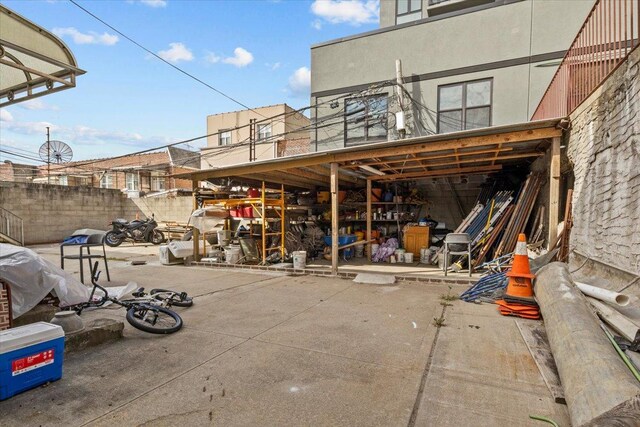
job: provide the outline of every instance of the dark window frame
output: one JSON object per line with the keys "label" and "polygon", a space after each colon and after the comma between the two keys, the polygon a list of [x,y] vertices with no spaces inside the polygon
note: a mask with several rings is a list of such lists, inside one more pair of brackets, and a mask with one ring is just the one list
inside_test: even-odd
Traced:
{"label": "dark window frame", "polygon": [[[455,111],[461,111],[461,131],[466,130],[467,120],[466,122],[467,111],[476,109],[489,108],[489,120],[488,127],[492,127],[493,113],[493,96],[494,80],[492,76],[488,78],[483,78],[447,84],[441,85],[438,86],[437,97],[437,133],[441,133],[440,114]],[[490,82],[489,104],[478,106],[468,107],[466,106],[467,100],[467,85],[475,83],[484,82],[486,81]],[[451,87],[455,86],[462,86],[461,102],[462,102],[461,108],[440,109],[441,91],[442,88]]]}
{"label": "dark window frame", "polygon": [[[233,141],[232,140],[232,129],[219,129],[218,132],[218,146],[225,146],[232,145]],[[228,132],[229,132],[229,143],[225,144],[222,143],[222,134]]]}
{"label": "dark window frame", "polygon": [[364,131],[364,137],[355,137],[349,138],[348,131],[348,115],[347,107],[350,101],[362,102],[363,98],[367,100],[375,98],[383,98],[386,102],[386,112],[384,113],[388,118],[388,99],[389,95],[385,93],[381,94],[371,95],[362,97],[346,98],[344,101],[344,108],[343,112],[344,116],[344,146],[352,146],[376,142],[387,141],[389,132],[387,127],[385,126],[385,136],[376,136],[368,137],[368,125],[370,117],[369,108],[372,103],[366,102],[365,104],[365,110],[364,119],[362,123]]}
{"label": "dark window frame", "polygon": [[402,17],[414,14],[421,11],[420,15],[421,16],[415,20],[422,19],[423,4],[423,0],[420,0],[419,4],[419,8],[414,10],[411,10],[411,5],[412,1],[410,0],[406,0],[408,4],[408,11],[404,13],[399,13],[399,1],[401,0],[396,0],[395,3],[395,21],[397,26],[398,24],[398,17]]}

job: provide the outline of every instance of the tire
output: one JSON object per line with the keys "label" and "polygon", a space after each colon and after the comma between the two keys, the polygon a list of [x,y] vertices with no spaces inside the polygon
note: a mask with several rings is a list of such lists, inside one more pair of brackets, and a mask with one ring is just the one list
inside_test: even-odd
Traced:
{"label": "tire", "polygon": [[147,304],[136,304],[127,311],[126,318],[129,323],[134,327],[145,332],[156,334],[169,334],[179,331],[184,324],[180,316],[176,313],[166,308]]}
{"label": "tire", "polygon": [[118,237],[118,233],[117,233],[113,231],[110,231],[105,234],[105,239],[104,237],[105,244],[111,247],[116,247],[120,245],[123,241],[123,237]]}
{"label": "tire", "polygon": [[185,292],[184,297],[181,293],[172,290],[162,289],[152,289],[149,294],[156,299],[161,301],[168,300],[170,306],[183,307],[191,307],[193,304],[193,298],[186,295]]}
{"label": "tire", "polygon": [[151,238],[151,243],[155,245],[159,245],[165,242],[165,238],[164,234],[161,231],[157,230],[153,230]]}

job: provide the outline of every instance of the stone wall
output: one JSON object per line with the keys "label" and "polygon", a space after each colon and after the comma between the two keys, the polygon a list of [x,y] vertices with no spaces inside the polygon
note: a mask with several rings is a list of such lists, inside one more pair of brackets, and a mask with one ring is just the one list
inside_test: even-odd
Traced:
{"label": "stone wall", "polygon": [[154,212],[158,221],[176,220],[182,222],[188,221],[192,208],[192,197],[186,197],[129,199],[119,190],[84,187],[72,187],[42,184],[0,182],[0,206],[21,217],[24,221],[25,243],[28,245],[42,243],[59,242],[77,229],[86,228],[105,230],[113,219],[118,218],[134,219],[137,213],[142,218]]}
{"label": "stone wall", "polygon": [[580,254],[607,265],[635,274],[640,274],[640,49],[635,49],[625,63],[608,78],[606,82],[571,115],[572,129],[568,139],[567,154],[573,169],[575,179],[573,201],[574,224],[571,235],[571,248]]}

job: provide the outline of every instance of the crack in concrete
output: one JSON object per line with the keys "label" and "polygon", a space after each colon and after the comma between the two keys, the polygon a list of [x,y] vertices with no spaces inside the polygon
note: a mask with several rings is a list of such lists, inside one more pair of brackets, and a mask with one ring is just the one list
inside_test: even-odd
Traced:
{"label": "crack in concrete", "polygon": [[[420,385],[418,391],[411,415],[407,425],[409,427],[413,427],[416,425],[416,421],[423,395],[435,351],[436,346],[439,335],[440,329],[443,327],[436,327],[436,330],[422,376],[420,381]],[[443,305],[440,318],[444,319],[444,317],[447,306]]]}

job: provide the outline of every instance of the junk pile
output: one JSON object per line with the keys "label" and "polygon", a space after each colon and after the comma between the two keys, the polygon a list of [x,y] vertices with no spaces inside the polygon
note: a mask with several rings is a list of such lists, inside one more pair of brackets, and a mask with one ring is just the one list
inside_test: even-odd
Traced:
{"label": "junk pile", "polygon": [[[476,269],[481,266],[488,266],[482,262],[488,257],[493,260],[502,258],[502,264],[508,263],[516,246],[518,235],[524,232],[532,212],[534,204],[544,181],[543,175],[538,172],[531,172],[515,197],[512,192],[503,190],[495,192],[491,197],[491,190],[483,190],[483,195],[469,214],[457,228],[454,233],[466,233],[470,235],[472,242],[472,248],[473,268]],[[464,264],[468,261],[467,257],[460,257],[450,263],[453,270],[458,271],[469,267]],[[431,262],[435,263],[444,249],[440,248],[432,254]]]}
{"label": "junk pile", "polygon": [[285,246],[287,253],[292,254],[296,251],[306,251],[309,258],[316,258],[322,253],[325,246],[325,234],[320,227],[312,223],[291,225],[285,236]]}

